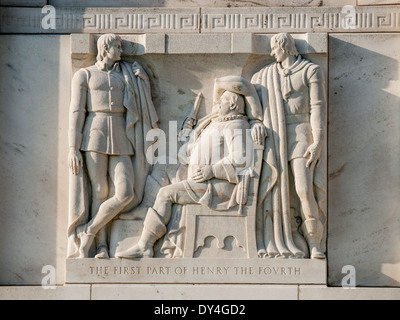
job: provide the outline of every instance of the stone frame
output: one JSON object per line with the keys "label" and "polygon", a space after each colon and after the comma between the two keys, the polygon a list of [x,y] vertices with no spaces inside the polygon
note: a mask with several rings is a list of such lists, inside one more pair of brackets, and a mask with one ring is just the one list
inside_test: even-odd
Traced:
{"label": "stone frame", "polygon": [[[66,259],[66,283],[198,283],[223,283],[233,284],[237,283],[282,284],[327,284],[327,260],[300,259],[212,259],[180,258],[174,259],[162,258],[126,260],[122,259]],[[152,33],[126,34],[120,32],[125,57],[141,56],[145,59],[147,55],[177,55],[214,54],[221,57],[225,55],[244,54],[251,55],[263,62],[262,56],[269,56],[270,49],[270,40],[274,33],[263,34],[253,33],[186,33],[182,34],[170,33]],[[300,54],[311,55],[327,74],[328,33],[302,33],[293,35]],[[71,47],[72,75],[81,67],[89,66],[96,54],[96,40],[100,34],[80,33],[71,35]],[[140,229],[137,221],[133,220],[134,229]],[[243,74],[257,70],[243,70]],[[129,44],[135,42],[135,47]]]}

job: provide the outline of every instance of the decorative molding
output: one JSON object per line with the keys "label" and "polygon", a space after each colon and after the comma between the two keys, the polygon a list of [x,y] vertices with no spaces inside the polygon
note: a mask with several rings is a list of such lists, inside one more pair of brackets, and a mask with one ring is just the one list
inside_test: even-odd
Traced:
{"label": "decorative molding", "polygon": [[7,8],[5,7],[0,9],[1,14],[0,29],[1,33],[55,33],[59,34],[78,33],[105,33],[109,32],[124,33],[171,33],[175,32],[182,33],[188,32],[193,33],[199,33],[199,27],[200,13],[199,9],[168,9],[160,8],[150,9],[124,8],[120,9],[102,8],[92,8],[84,10],[82,9],[56,8],[55,29],[43,29],[41,23],[46,14],[41,14],[41,9],[33,8]]}
{"label": "decorative molding", "polygon": [[[111,1],[107,0],[49,0],[48,4],[58,7],[72,7],[77,8],[81,7],[94,8],[111,7],[115,8],[138,7],[158,7],[181,8],[195,7],[196,8],[212,7],[216,8],[229,7],[233,6],[236,7],[318,7],[322,5],[326,7],[340,7],[346,5],[356,5],[357,0],[284,0],[242,0],[238,1],[226,0],[192,0],[188,1],[180,0],[115,0]],[[1,0],[11,2],[15,1],[19,2],[23,0]],[[26,1],[36,1],[34,0],[24,0]]]}
{"label": "decorative molding", "polygon": [[357,5],[361,6],[365,6],[376,5],[374,6],[383,5],[387,5],[400,4],[400,1],[398,0],[358,0]]}
{"label": "decorative molding", "polygon": [[342,13],[342,8],[328,7],[299,7],[294,14],[292,8],[257,8],[253,7],[241,8],[174,8],[90,8],[86,9],[68,8],[56,8],[55,29],[44,29],[41,24],[42,20],[46,15],[41,13],[41,8],[0,7],[0,33],[55,33],[59,34],[80,33],[102,33],[113,32],[121,34],[140,33],[239,33],[314,32],[400,32],[400,5],[389,6],[371,7],[372,6],[355,7],[355,25],[351,28],[347,27],[344,22],[349,13]]}
{"label": "decorative molding", "polygon": [[[216,34],[208,33],[203,34],[150,34],[132,35],[134,34],[121,35],[122,39],[123,55],[140,55],[153,53],[162,54],[232,54],[239,53],[270,54],[271,50],[270,45],[272,34],[231,33]],[[299,53],[304,54],[326,54],[328,50],[328,44],[327,33],[305,33],[301,34],[293,34]],[[88,55],[96,55],[96,43],[98,36],[91,34],[71,34],[71,53],[73,56]]]}
{"label": "decorative molding", "polygon": [[349,18],[348,12],[342,13],[342,8],[302,8],[293,13],[293,10],[282,8],[265,8],[261,9],[247,8],[245,14],[241,8],[221,9],[202,9],[202,23],[201,30],[203,33],[210,32],[214,33],[219,32],[241,32],[264,33],[287,32],[358,32],[387,31],[400,32],[400,6],[394,6],[392,7],[359,7],[355,8],[355,25],[350,29],[344,20]]}
{"label": "decorative molding", "polygon": [[46,5],[48,1],[44,0],[1,0],[0,3],[2,6],[6,6],[25,7],[42,7]]}

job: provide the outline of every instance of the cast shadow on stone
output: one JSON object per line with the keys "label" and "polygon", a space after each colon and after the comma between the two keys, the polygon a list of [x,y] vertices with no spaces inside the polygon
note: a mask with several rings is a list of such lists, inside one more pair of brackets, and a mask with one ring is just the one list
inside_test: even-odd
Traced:
{"label": "cast shadow on stone", "polygon": [[[381,53],[385,49],[379,48],[374,51],[334,37],[330,37],[330,67],[328,145],[329,158],[328,173],[328,204],[329,208],[328,235],[328,285],[340,286],[344,275],[341,271],[344,265],[354,265],[356,272],[356,286],[398,286],[400,282],[391,276],[400,262],[398,231],[400,227],[398,216],[399,199],[395,192],[399,190],[400,178],[398,167],[399,159],[400,96],[388,92],[394,80],[400,91],[399,62],[395,59]],[[389,41],[395,40],[393,34]]]}

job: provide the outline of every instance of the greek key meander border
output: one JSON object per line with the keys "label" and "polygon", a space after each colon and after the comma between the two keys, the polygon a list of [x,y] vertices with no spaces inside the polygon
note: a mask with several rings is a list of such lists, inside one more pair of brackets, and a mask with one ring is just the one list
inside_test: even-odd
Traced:
{"label": "greek key meander border", "polygon": [[341,13],[325,13],[319,14],[315,13],[261,14],[256,15],[240,14],[215,14],[203,15],[203,29],[216,30],[229,29],[231,32],[236,30],[263,31],[273,31],[286,30],[295,32],[298,31],[310,30],[320,32],[337,31],[339,28],[341,32],[347,30],[349,31],[360,30],[370,31],[371,29],[392,28],[399,30],[400,26],[400,13],[396,12],[391,12],[386,15],[371,13],[357,13],[357,22],[354,29],[345,29],[341,27],[343,16]]}
{"label": "greek key meander border", "polygon": [[293,8],[230,8],[178,9],[163,8],[145,9],[139,8],[121,9],[90,8],[85,10],[69,8],[56,8],[56,29],[42,29],[41,24],[44,15],[39,8],[20,8],[4,7],[0,8],[0,32],[5,33],[55,33],[60,34],[79,33],[104,33],[108,32],[129,33],[227,33],[245,32],[260,33],[294,32],[400,32],[400,6],[386,6],[384,7],[356,7],[356,24],[354,28],[344,28],[342,24],[345,16],[342,12],[342,8],[295,8],[297,13],[293,13]]}

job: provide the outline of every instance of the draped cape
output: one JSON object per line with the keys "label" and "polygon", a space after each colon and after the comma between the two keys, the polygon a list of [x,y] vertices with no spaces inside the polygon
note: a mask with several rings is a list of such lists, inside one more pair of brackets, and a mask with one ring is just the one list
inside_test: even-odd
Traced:
{"label": "draped cape", "polygon": [[[263,68],[253,76],[252,82],[256,87],[263,108],[264,118],[264,124],[267,129],[268,138],[266,138],[263,159],[263,166],[260,181],[258,196],[258,214],[257,236],[259,249],[271,256],[296,257],[301,258],[306,255],[307,247],[304,239],[300,239],[291,210],[291,202],[289,180],[289,171],[287,137],[284,107],[284,102],[291,92],[290,74],[301,71],[312,63],[300,57],[292,67],[287,70],[288,75],[281,84],[280,77],[281,66],[276,62]],[[319,207],[320,219],[326,221],[326,153],[322,152],[319,166],[314,169],[314,193]]]}

